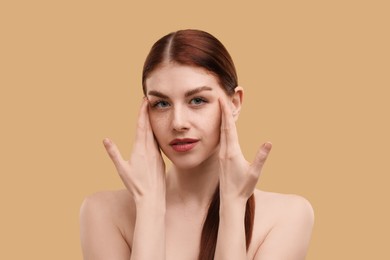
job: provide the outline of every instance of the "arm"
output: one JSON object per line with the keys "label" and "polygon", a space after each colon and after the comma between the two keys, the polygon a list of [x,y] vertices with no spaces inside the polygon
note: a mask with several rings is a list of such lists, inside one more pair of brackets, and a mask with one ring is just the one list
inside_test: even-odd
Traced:
{"label": "arm", "polygon": [[306,253],[308,248],[314,221],[314,215],[313,210],[309,202],[304,198],[297,196],[291,196],[287,204],[287,208],[280,209],[284,211],[280,213],[281,218],[277,221],[265,240],[258,249],[253,260],[301,260],[305,259]]}
{"label": "arm", "polygon": [[[81,243],[84,260],[102,260],[111,259],[115,260],[144,259],[165,259],[165,205],[161,203],[157,205],[152,205],[152,201],[144,201],[136,207],[136,219],[134,229],[132,246],[131,250],[117,224],[120,220],[117,219],[123,217],[118,211],[123,209],[119,207],[115,206],[115,202],[108,193],[101,192],[88,197],[83,201],[80,211],[80,231]],[[130,216],[125,216],[130,218],[128,221],[132,221]]]}
{"label": "arm", "polygon": [[269,143],[264,144],[259,150],[253,163],[249,164],[245,159],[240,148],[234,120],[233,116],[225,100],[220,99],[221,113],[221,127],[220,142],[219,161],[220,165],[219,173],[220,195],[220,218],[217,241],[215,256],[215,260],[243,260],[247,259],[245,228],[244,220],[245,216],[246,204],[249,198],[253,193],[262,168],[271,149],[272,145]]}
{"label": "arm", "polygon": [[247,259],[246,255],[246,244],[245,231],[244,220],[246,203],[242,201],[229,201],[231,202],[221,200],[220,205],[220,218],[217,241],[215,257],[216,260],[223,259],[231,259],[242,260]]}
{"label": "arm", "polygon": [[83,255],[84,260],[103,260],[107,259],[124,260],[130,260],[130,250],[119,229],[115,224],[113,213],[112,215],[113,210],[107,193],[97,193],[86,198],[83,202],[80,211],[80,236]]}
{"label": "arm", "polygon": [[110,217],[110,211],[105,206],[96,206],[94,202],[84,203],[81,216],[82,222],[82,239],[85,250],[86,259],[129,259],[129,254],[132,260],[165,260],[165,169],[165,165],[153,134],[149,120],[148,107],[148,101],[144,98],[138,120],[136,136],[132,153],[129,160],[124,160],[116,145],[110,139],[104,139],[103,142],[108,154],[112,160],[120,177],[134,200],[136,211],[135,224],[131,249],[131,253],[125,250],[124,242],[118,229],[113,223],[116,223]]}
{"label": "arm", "polygon": [[131,256],[131,260],[152,260],[165,259],[165,203],[156,203],[156,200],[143,200],[138,203],[136,207],[136,221],[133,238],[133,252]]}

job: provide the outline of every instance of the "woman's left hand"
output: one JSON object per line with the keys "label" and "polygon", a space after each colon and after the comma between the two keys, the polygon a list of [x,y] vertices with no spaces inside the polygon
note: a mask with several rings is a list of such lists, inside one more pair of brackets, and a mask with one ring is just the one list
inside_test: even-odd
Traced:
{"label": "woman's left hand", "polygon": [[219,99],[221,110],[221,122],[220,145],[219,157],[220,165],[219,179],[220,183],[220,194],[221,200],[242,200],[246,202],[253,193],[254,191],[263,166],[272,147],[272,143],[264,143],[258,151],[254,160],[251,164],[244,158],[240,147],[234,118],[226,100],[221,98]]}

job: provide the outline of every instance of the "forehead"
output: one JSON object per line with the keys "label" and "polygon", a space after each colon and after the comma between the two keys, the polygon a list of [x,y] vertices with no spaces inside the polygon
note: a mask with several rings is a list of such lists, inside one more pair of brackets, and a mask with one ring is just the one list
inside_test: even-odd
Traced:
{"label": "forehead", "polygon": [[223,90],[220,86],[216,77],[205,69],[197,67],[168,63],[170,64],[165,64],[154,71],[153,71],[149,77],[146,81],[146,88],[147,92],[152,90],[161,92],[166,93],[183,93],[189,90],[200,87],[205,86],[209,87],[218,92]]}

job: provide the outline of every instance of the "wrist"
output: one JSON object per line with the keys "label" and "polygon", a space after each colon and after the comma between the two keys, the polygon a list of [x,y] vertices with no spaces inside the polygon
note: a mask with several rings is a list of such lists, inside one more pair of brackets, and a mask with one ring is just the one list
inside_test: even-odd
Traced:
{"label": "wrist", "polygon": [[226,221],[230,222],[230,220],[234,220],[233,221],[237,220],[240,222],[245,218],[246,202],[245,200],[226,200],[224,199],[220,201],[220,207],[219,212],[221,222]]}
{"label": "wrist", "polygon": [[220,200],[220,209],[219,213],[220,219],[219,224],[217,246],[215,259],[245,259],[246,253],[246,249],[245,222],[246,200],[242,199],[229,199],[229,201],[226,197]]}
{"label": "wrist", "polygon": [[240,207],[245,206],[248,200],[248,198],[238,196],[234,196],[227,194],[223,194],[221,191],[220,194],[220,204],[221,206],[230,207]]}
{"label": "wrist", "polygon": [[156,199],[155,197],[143,196],[145,197],[137,198],[135,201],[136,211],[137,209],[137,214],[140,213],[144,213],[142,212],[153,214],[165,214],[166,208],[166,204],[165,195],[163,198],[165,199]]}

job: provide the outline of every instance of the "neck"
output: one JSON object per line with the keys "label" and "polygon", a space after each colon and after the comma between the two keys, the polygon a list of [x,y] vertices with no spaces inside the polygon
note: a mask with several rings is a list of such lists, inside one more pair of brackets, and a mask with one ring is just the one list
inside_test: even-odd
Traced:
{"label": "neck", "polygon": [[218,174],[219,166],[218,160],[215,155],[210,157],[210,158],[194,168],[188,169],[180,169],[174,166],[170,170],[167,175],[167,191],[168,199],[173,203],[187,204],[207,209],[218,184],[219,178]]}

